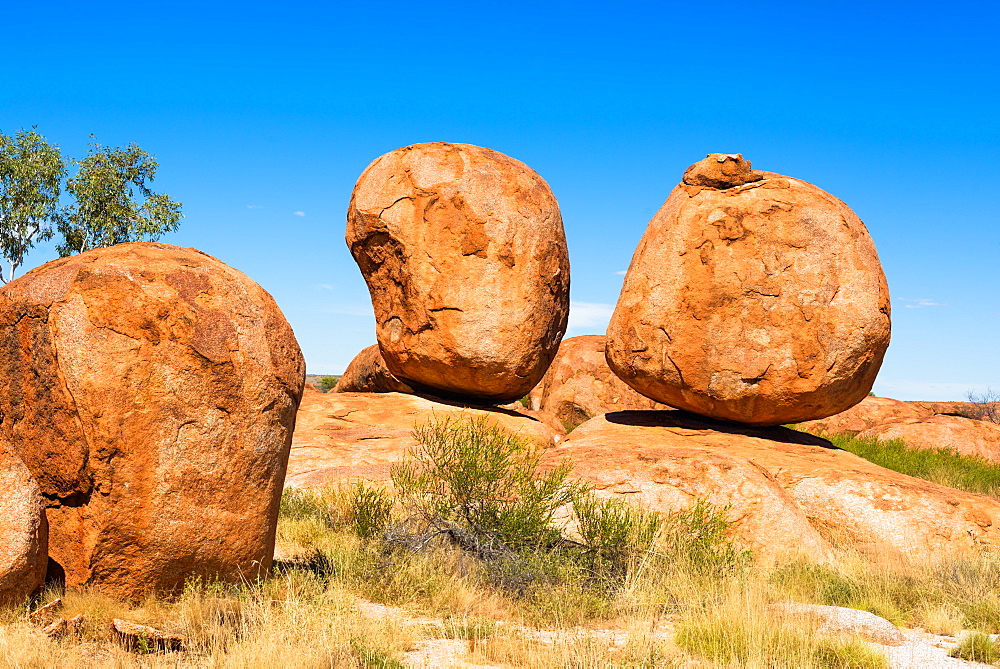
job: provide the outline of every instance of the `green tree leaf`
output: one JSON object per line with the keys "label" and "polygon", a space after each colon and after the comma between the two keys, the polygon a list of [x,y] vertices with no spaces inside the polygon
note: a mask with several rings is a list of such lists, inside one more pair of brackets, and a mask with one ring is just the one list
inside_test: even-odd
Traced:
{"label": "green tree leaf", "polygon": [[9,267],[0,266],[0,283],[4,284],[13,279],[16,269],[23,263],[24,257],[36,242],[47,240],[53,236],[52,224],[60,221],[59,199],[62,181],[66,173],[66,166],[57,146],[49,144],[46,139],[32,128],[30,132],[21,128],[12,137],[0,132],[0,252]]}

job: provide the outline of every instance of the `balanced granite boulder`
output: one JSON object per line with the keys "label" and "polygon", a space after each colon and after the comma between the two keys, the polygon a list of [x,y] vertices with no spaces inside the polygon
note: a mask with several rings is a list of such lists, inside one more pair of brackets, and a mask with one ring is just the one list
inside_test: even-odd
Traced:
{"label": "balanced granite boulder", "polygon": [[545,375],[536,387],[529,393],[528,401],[530,409],[554,415],[564,426],[574,427],[588,419],[610,411],[633,410],[651,410],[666,407],[638,393],[612,373],[605,359],[605,335],[585,335],[564,339],[561,343],[556,356]]}
{"label": "balanced granite boulder", "polygon": [[0,437],[0,606],[19,605],[42,586],[47,571],[47,527],[43,497],[37,483],[21,460],[12,450],[5,446]]}
{"label": "balanced granite boulder", "polygon": [[405,147],[380,156],[363,172],[354,189],[347,216],[347,243],[368,285],[375,311],[377,338],[389,372],[414,388],[437,395],[500,403],[522,398],[536,385],[553,359],[567,324],[569,301],[569,261],[559,207],[545,180],[524,164],[494,150],[463,144],[429,143]]}
{"label": "balanced granite boulder", "polygon": [[756,171],[739,155],[713,154],[692,166],[650,223],[634,255],[607,333],[607,359],[612,371],[639,392],[659,402],[707,416],[757,425],[773,425],[826,417],[847,409],[868,395],[890,339],[889,292],[874,245],[863,223],[844,203],[809,183],[776,174]]}
{"label": "balanced granite boulder", "polygon": [[353,358],[333,389],[334,392],[368,392],[377,393],[394,392],[413,393],[413,388],[398,379],[388,370],[378,345],[376,344],[364,349]]}
{"label": "balanced granite boulder", "polygon": [[279,502],[296,413],[304,382],[304,361],[291,329],[269,294],[243,274],[200,251],[162,244],[131,242],[50,262],[5,286],[0,295],[0,433],[20,455],[48,499],[49,553],[70,586],[93,585],[114,596],[137,600],[147,592],[177,590],[189,577],[243,581],[267,572],[271,561]]}

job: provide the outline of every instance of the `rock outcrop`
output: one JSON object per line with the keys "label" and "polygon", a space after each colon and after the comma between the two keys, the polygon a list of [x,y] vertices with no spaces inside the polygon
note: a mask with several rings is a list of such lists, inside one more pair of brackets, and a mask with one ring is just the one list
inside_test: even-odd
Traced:
{"label": "rock outcrop", "polygon": [[278,507],[295,417],[304,382],[304,362],[293,333],[271,296],[246,276],[200,251],[156,243],[131,243],[100,249],[47,263],[5,286],[0,295],[0,434],[16,449],[48,499],[49,552],[71,586],[92,585],[113,596],[137,600],[152,590],[176,590],[189,576],[242,580],[267,572],[271,562]]}
{"label": "rock outcrop", "polygon": [[0,606],[19,605],[43,585],[47,566],[47,526],[43,499],[38,484],[18,456],[5,446],[0,437]]}
{"label": "rock outcrop", "polygon": [[398,379],[388,370],[378,345],[376,344],[364,349],[353,358],[333,389],[334,392],[359,392],[380,393],[391,392],[414,393],[413,388]]}
{"label": "rock outcrop", "polygon": [[950,448],[963,455],[978,456],[1000,464],[1000,424],[965,417],[961,414],[976,415],[976,407],[969,403],[905,402],[888,398],[868,397],[859,404],[839,414],[824,419],[799,423],[798,428],[816,434],[847,434],[861,438],[874,438],[882,440],[900,439],[913,449]]}
{"label": "rock outcrop", "polygon": [[567,457],[574,463],[574,474],[593,482],[601,496],[619,496],[636,505],[660,511],[682,507],[702,496],[719,506],[732,505],[728,512],[738,535],[764,559],[777,561],[798,554],[818,562],[830,558],[836,545],[843,543],[875,556],[899,555],[911,558],[941,560],[1000,548],[1000,501],[987,496],[955,490],[887,470],[835,447],[819,437],[781,427],[753,428],[707,419],[682,411],[613,412],[583,423],[547,455],[555,461]]}
{"label": "rock outcrop", "polygon": [[297,487],[313,487],[333,483],[348,483],[361,480],[388,482],[391,464],[401,460],[417,444],[412,435],[413,428],[430,420],[460,415],[472,418],[485,417],[496,425],[518,434],[543,447],[551,446],[555,440],[555,432],[539,420],[512,410],[500,408],[477,408],[435,401],[422,397],[398,393],[316,393],[306,393],[302,400],[291,449],[286,485]]}
{"label": "rock outcrop", "polygon": [[605,359],[605,337],[601,335],[585,335],[562,340],[556,356],[542,380],[529,394],[529,405],[531,409],[553,415],[566,426],[575,427],[588,419],[610,411],[633,410],[652,410],[666,407],[638,393],[612,373]]}
{"label": "rock outcrop", "polygon": [[890,329],[888,288],[872,241],[863,223],[844,203],[809,183],[776,174],[756,171],[739,155],[714,154],[692,166],[650,223],[634,255],[608,329],[607,360],[612,370],[635,390],[659,402],[710,417],[763,426],[815,419],[833,415],[861,401],[869,392],[889,341]]}
{"label": "rock outcrop", "polygon": [[464,144],[430,143],[405,147],[378,157],[363,173],[356,184],[348,210],[347,243],[369,287],[377,320],[376,334],[387,367],[399,380],[432,394],[499,404],[523,397],[537,384],[554,356],[566,327],[569,303],[569,257],[557,202],[543,179],[523,163],[492,150]]}

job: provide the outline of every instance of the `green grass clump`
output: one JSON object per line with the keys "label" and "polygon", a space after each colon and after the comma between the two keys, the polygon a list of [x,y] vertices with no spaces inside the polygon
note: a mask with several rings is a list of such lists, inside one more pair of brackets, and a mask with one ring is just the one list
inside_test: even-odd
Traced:
{"label": "green grass clump", "polygon": [[950,657],[981,663],[994,665],[1000,663],[1000,644],[991,640],[989,636],[981,632],[972,632],[962,637],[956,647],[949,652]]}
{"label": "green grass clump", "polygon": [[881,669],[888,666],[887,658],[859,640],[834,638],[811,634],[793,625],[762,617],[758,618],[727,615],[696,618],[684,622],[679,626],[675,639],[679,646],[689,652],[725,666],[822,667],[869,669]]}
{"label": "green grass clump", "polygon": [[1000,560],[995,556],[984,556],[978,558],[954,561],[926,567],[909,566],[902,570],[862,563],[840,568],[798,562],[776,569],[770,577],[778,598],[867,610],[900,626],[932,628],[938,624],[933,614],[946,609],[954,611],[957,626],[977,629],[991,633],[1000,633]]}
{"label": "green grass clump", "polygon": [[846,450],[885,468],[904,474],[954,488],[1000,498],[1000,465],[977,456],[963,455],[949,448],[923,449],[910,448],[904,441],[895,439],[883,441],[869,438],[861,439],[848,435],[827,435],[821,435],[839,448]]}

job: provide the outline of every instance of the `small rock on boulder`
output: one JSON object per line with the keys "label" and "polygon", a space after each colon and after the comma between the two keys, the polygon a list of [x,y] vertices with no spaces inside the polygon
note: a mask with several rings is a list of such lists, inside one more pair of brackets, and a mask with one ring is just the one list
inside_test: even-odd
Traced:
{"label": "small rock on boulder", "polygon": [[200,251],[156,243],[132,243],[94,250],[48,263],[11,282],[0,293],[0,432],[13,445],[49,500],[49,554],[65,572],[67,586],[93,585],[110,595],[135,600],[152,591],[177,590],[190,577],[243,581],[269,569],[275,537],[278,507],[296,411],[304,384],[304,361],[291,329],[271,297],[248,277]]}
{"label": "small rock on boulder", "polygon": [[890,338],[889,293],[875,247],[863,223],[844,203],[807,182],[774,174],[754,172],[740,155],[714,154],[692,166],[649,225],[635,253],[608,329],[607,358],[612,371],[640,393],[662,403],[715,418],[757,425],[775,425],[831,416],[861,401],[870,391]]}
{"label": "small rock on boulder", "polygon": [[333,392],[365,392],[376,393],[395,392],[410,393],[414,392],[410,386],[398,379],[388,370],[378,345],[376,344],[364,349],[353,358],[334,388]]}
{"label": "small rock on boulder", "polygon": [[47,526],[43,499],[37,483],[21,460],[8,448],[4,446],[0,437],[0,606],[19,605],[43,585],[47,566]]}
{"label": "small rock on boulder", "polygon": [[543,378],[528,396],[531,409],[553,415],[567,427],[575,427],[588,419],[610,411],[633,410],[652,410],[666,407],[638,393],[612,373],[605,359],[605,337],[601,335],[586,335],[565,339],[561,342],[557,355]]}
{"label": "small rock on boulder", "polygon": [[348,210],[347,243],[370,289],[377,323],[376,334],[387,367],[399,380],[431,394],[473,399],[488,403],[503,403],[523,397],[537,384],[554,356],[567,324],[569,301],[569,261],[557,200],[543,179],[523,163],[492,150],[464,144],[430,143],[405,147],[379,157],[363,172],[355,187]]}

